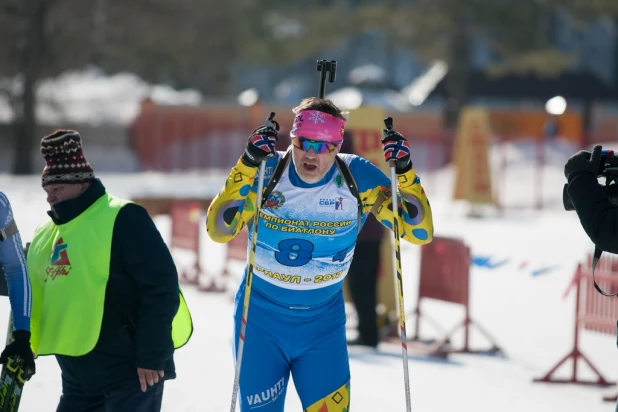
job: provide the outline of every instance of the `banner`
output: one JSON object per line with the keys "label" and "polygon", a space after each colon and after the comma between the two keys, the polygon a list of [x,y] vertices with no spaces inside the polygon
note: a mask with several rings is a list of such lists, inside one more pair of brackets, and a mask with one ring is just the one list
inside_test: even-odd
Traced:
{"label": "banner", "polygon": [[[353,152],[358,155],[368,160],[378,167],[390,178],[390,170],[384,158],[381,140],[384,126],[385,111],[379,107],[362,107],[352,111],[346,124],[346,129],[353,135]],[[395,288],[392,263],[393,249],[392,242],[393,232],[386,229],[381,244],[377,299],[378,304],[383,304],[388,314],[393,314],[397,317],[397,303],[395,299]],[[350,301],[346,285],[345,290],[346,301]],[[378,319],[380,324],[382,319]]]}
{"label": "banner", "polygon": [[489,153],[491,133],[488,114],[484,109],[467,107],[462,111],[455,139],[454,156],[456,171],[456,176],[453,199],[468,200],[472,204],[496,204],[493,194],[490,168],[489,163]]}
{"label": "banner", "polygon": [[582,144],[583,120],[581,114],[568,111],[558,116],[551,117],[545,111],[539,110],[522,109],[518,110],[507,110],[493,109],[488,112],[491,128],[495,135],[500,137],[502,141],[507,141],[529,139],[541,141],[545,138],[544,128],[548,120],[553,120],[557,122],[558,129],[557,138],[577,144]]}

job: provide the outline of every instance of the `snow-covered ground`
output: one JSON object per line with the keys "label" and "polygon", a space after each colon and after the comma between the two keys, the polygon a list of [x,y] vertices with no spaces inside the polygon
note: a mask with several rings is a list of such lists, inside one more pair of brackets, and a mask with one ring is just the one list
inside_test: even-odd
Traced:
{"label": "snow-covered ground", "polygon": [[[505,263],[497,268],[473,266],[471,273],[471,312],[473,319],[489,331],[504,350],[504,355],[451,355],[447,360],[410,356],[409,362],[412,408],[414,412],[469,411],[533,412],[560,411],[612,412],[614,405],[601,401],[604,395],[612,394],[617,388],[605,388],[533,383],[533,378],[540,377],[573,347],[574,293],[563,298],[577,264],[593,249],[574,213],[564,211],[561,203],[564,180],[562,166],[572,148],[551,147],[552,156],[544,172],[543,184],[545,207],[542,211],[533,210],[535,177],[529,149],[510,147],[507,174],[497,175],[496,183],[507,190],[499,195],[506,206],[502,214],[488,210],[486,218],[467,218],[467,205],[451,201],[453,174],[449,168],[422,178],[433,208],[436,235],[462,238],[470,247],[474,256]],[[199,292],[189,285],[183,289],[194,318],[195,330],[191,342],[176,353],[178,380],[167,382],[163,408],[165,412],[229,411],[234,369],[231,348],[232,312],[231,293],[217,294]],[[350,353],[352,373],[352,411],[405,411],[405,404],[401,352],[398,344],[382,343],[377,352],[353,348]],[[125,197],[149,195],[212,196],[221,188],[225,173],[170,176],[156,175],[101,175],[110,193]],[[30,240],[37,224],[44,218],[47,207],[38,176],[18,178],[0,174],[0,189],[11,199],[24,241]],[[53,411],[61,391],[59,370],[54,359],[49,357],[38,360],[36,376],[28,383],[21,407],[23,411]],[[618,379],[618,353],[615,336],[582,331],[579,346],[608,379]],[[410,310],[416,304],[419,260],[419,248],[402,243],[406,307]],[[423,308],[447,330],[463,317],[463,310],[454,305],[428,301]],[[218,273],[223,266],[224,246],[209,243],[204,230],[202,256],[207,273]],[[300,403],[292,387],[287,393],[287,411],[301,411]],[[156,221],[164,236],[169,239],[170,220],[157,216]],[[472,346],[483,347],[487,344],[473,329]],[[8,303],[7,299],[0,301],[0,319],[7,319]],[[494,151],[493,163],[497,172],[501,159]],[[433,336],[431,325],[422,324],[427,337]],[[568,363],[557,375],[566,376],[571,371]],[[585,366],[579,370],[582,377],[592,377]],[[185,263],[181,253],[177,254],[179,267]],[[411,327],[414,318],[409,311],[407,322]]]}

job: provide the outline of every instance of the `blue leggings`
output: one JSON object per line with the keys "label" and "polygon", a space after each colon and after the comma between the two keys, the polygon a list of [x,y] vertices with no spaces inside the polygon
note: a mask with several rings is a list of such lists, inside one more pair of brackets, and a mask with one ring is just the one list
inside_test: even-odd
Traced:
{"label": "blue leggings", "polygon": [[[240,411],[280,412],[284,410],[285,398],[290,372],[304,410],[348,411],[349,406],[349,388],[350,374],[345,329],[345,315],[343,295],[341,291],[324,303],[308,309],[290,309],[272,301],[255,290],[251,291],[250,301],[239,385]],[[234,354],[237,346],[243,308],[244,282],[236,296]],[[323,403],[327,405],[328,409],[319,408]]]}

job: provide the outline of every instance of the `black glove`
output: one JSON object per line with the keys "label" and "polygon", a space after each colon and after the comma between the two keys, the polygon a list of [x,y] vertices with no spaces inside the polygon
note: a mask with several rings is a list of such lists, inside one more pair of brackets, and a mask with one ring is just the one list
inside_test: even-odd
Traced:
{"label": "black glove", "polygon": [[577,173],[584,172],[592,173],[596,177],[598,175],[601,164],[601,155],[602,145],[596,145],[593,149],[592,153],[582,150],[570,157],[570,158],[566,163],[564,169],[565,176],[569,184]]}
{"label": "black glove", "polygon": [[412,168],[412,164],[410,156],[410,146],[406,139],[399,133],[392,130],[383,129],[383,134],[384,136],[382,140],[384,155],[386,161],[395,160],[395,168],[397,174],[402,174],[408,171]]}
{"label": "black glove", "polygon": [[8,344],[0,355],[0,364],[6,364],[9,358],[14,358],[14,360],[18,362],[24,372],[24,376],[27,380],[34,374],[36,370],[33,352],[31,351],[30,340],[31,332],[24,330],[17,330],[13,332],[14,340]]}
{"label": "black glove", "polygon": [[275,145],[278,139],[278,133],[279,127],[278,123],[272,121],[273,126],[262,126],[255,129],[250,136],[244,153],[242,159],[247,166],[258,167],[263,159],[274,154],[275,152]]}

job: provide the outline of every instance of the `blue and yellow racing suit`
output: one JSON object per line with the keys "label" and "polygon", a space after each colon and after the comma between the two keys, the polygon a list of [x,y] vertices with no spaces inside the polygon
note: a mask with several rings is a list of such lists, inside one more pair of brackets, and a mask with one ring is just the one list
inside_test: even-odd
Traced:
{"label": "blue and yellow racing suit", "polygon": [[[351,263],[357,236],[369,213],[373,213],[384,226],[391,228],[393,223],[390,179],[377,167],[361,157],[350,154],[337,154],[347,165],[358,187],[362,208],[360,219],[358,205],[335,163],[319,183],[309,184],[300,179],[291,160],[260,210],[251,296],[240,380],[240,405],[242,411],[257,410],[264,412],[282,412],[290,372],[304,409],[308,412],[328,411],[343,412],[349,409],[350,374],[345,333],[345,315],[342,284]],[[238,235],[245,225],[251,226],[257,198],[257,168],[249,167],[239,160],[229,175],[223,189],[211,203],[207,217],[207,230],[213,240],[223,243]],[[399,233],[409,242],[420,245],[430,242],[434,233],[430,206],[417,174],[412,170],[398,176],[399,198]],[[235,325],[235,352],[237,346],[242,314],[245,284],[243,279],[236,296]],[[278,152],[266,161],[265,188],[277,163],[284,153]]]}

